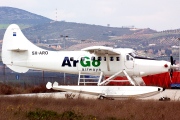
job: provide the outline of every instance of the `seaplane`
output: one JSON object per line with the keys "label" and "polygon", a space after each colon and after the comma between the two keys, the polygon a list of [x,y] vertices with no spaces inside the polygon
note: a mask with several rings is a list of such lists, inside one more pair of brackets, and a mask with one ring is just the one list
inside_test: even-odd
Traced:
{"label": "seaplane", "polygon": [[[146,86],[142,78],[144,76],[158,74],[166,72],[171,71],[177,66],[171,62],[160,60],[156,60],[148,58],[143,57],[139,57],[133,49],[127,48],[117,48],[102,46],[92,46],[82,49],[78,51],[51,51],[43,49],[35,45],[28,40],[24,35],[18,25],[12,23],[5,32],[3,40],[2,49],[2,60],[4,64],[12,70],[19,73],[26,73],[30,69],[48,71],[69,73],[72,74],[77,74],[80,76],[77,78],[78,84],[76,85],[60,85],[56,82],[53,83],[49,82],[46,84],[46,88],[68,92],[83,93],[98,96],[96,97],[101,99],[108,98],[126,98],[131,97],[138,98],[142,98],[154,95],[164,91],[163,87],[153,86]],[[128,82],[132,85],[128,86],[113,86],[107,85],[111,82]],[[115,80],[113,79],[118,76],[122,76],[128,78],[125,80]]]}

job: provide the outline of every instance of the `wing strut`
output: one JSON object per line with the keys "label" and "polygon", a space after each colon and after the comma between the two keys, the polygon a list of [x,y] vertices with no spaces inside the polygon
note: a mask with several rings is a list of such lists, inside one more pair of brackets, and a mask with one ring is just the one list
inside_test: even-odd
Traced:
{"label": "wing strut", "polygon": [[111,83],[111,79],[112,79],[118,75],[119,74],[123,72],[121,71],[120,71],[116,73],[105,80],[99,84],[97,85],[107,85],[110,81]]}
{"label": "wing strut", "polygon": [[124,74],[127,78],[129,80],[121,80],[121,82],[125,82],[129,81],[133,86],[136,86],[137,85],[135,81],[132,80],[130,76],[129,76],[125,70],[121,70],[123,71],[120,71],[111,76],[102,82],[98,84],[99,86],[103,85],[107,85],[108,83],[112,81],[115,82],[118,80],[111,80],[121,73],[125,73]]}
{"label": "wing strut", "polygon": [[131,84],[134,86],[137,85],[135,83],[127,73],[124,69],[123,72]]}

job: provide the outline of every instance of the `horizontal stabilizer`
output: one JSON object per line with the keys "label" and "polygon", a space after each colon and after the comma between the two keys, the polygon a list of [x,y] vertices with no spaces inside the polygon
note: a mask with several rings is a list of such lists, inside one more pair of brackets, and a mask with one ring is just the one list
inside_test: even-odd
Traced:
{"label": "horizontal stabilizer", "polygon": [[19,49],[7,49],[10,51],[20,52],[29,51],[26,49],[21,49],[17,48]]}
{"label": "horizontal stabilizer", "polygon": [[51,89],[52,87],[52,83],[50,82],[49,81],[46,85],[47,90],[48,89]]}
{"label": "horizontal stabilizer", "polygon": [[50,89],[54,86],[58,86],[58,82],[54,82],[52,86],[52,84],[53,83],[49,82],[46,84],[46,88],[49,89]]}
{"label": "horizontal stabilizer", "polygon": [[53,88],[55,86],[58,86],[58,82],[54,82],[53,84]]}

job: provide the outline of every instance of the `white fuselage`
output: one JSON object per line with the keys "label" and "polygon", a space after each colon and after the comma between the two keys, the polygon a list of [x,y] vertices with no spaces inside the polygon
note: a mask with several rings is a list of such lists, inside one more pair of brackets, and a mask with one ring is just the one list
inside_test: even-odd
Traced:
{"label": "white fuselage", "polygon": [[133,49],[123,48],[116,48],[101,46],[93,46],[85,48],[80,51],[49,51],[38,47],[29,41],[23,34],[18,26],[13,24],[8,27],[6,31],[3,39],[2,52],[2,59],[3,63],[13,70],[17,72],[25,73],[30,69],[35,69],[51,71],[71,73],[72,74],[78,74],[79,72],[84,73],[98,75],[103,72],[103,75],[108,76],[114,75],[116,73],[120,73],[119,76],[123,76],[125,75],[119,72],[125,70],[129,76],[138,77],[155,74],[166,72],[170,69],[170,62],[137,58],[133,55],[134,51]]}
{"label": "white fuselage", "polygon": [[[167,72],[169,68],[164,67],[165,63],[166,64],[170,67],[170,63],[166,61],[162,61],[143,59],[138,59],[134,58],[126,53],[122,53],[119,55],[108,55],[108,57],[104,55],[99,55],[85,51],[47,51],[42,50],[38,51],[33,51],[20,52],[17,54],[27,54],[26,52],[28,52],[28,55],[24,60],[19,61],[19,57],[22,55],[17,55],[17,61],[14,57],[13,64],[13,65],[18,66],[27,67],[33,69],[47,70],[48,71],[62,72],[74,74],[78,74],[80,70],[82,73],[95,74],[99,74],[101,71],[105,75],[109,76],[114,74],[119,71],[124,70],[126,70],[129,75],[132,76],[143,76],[165,72]],[[109,68],[108,70],[107,61],[108,60]],[[128,60],[127,56],[129,56]],[[82,59],[83,57],[83,61],[81,61]]]}

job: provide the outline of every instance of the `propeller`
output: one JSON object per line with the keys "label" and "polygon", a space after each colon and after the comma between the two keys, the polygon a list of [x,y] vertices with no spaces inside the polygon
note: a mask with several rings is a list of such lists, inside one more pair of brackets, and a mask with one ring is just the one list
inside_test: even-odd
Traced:
{"label": "propeller", "polygon": [[171,57],[170,55],[170,60],[172,66],[174,64],[173,61],[174,63],[173,59],[172,55]]}
{"label": "propeller", "polygon": [[172,65],[176,65],[175,62],[176,64],[176,60],[173,60],[173,57],[171,55],[170,60],[171,64],[170,73],[170,77],[172,78],[174,70],[174,66]]}
{"label": "propeller", "polygon": [[[170,68],[170,75],[171,79],[173,75],[173,70],[174,69]],[[173,62],[173,57],[171,55],[170,58],[171,65],[172,67],[174,60]]]}

